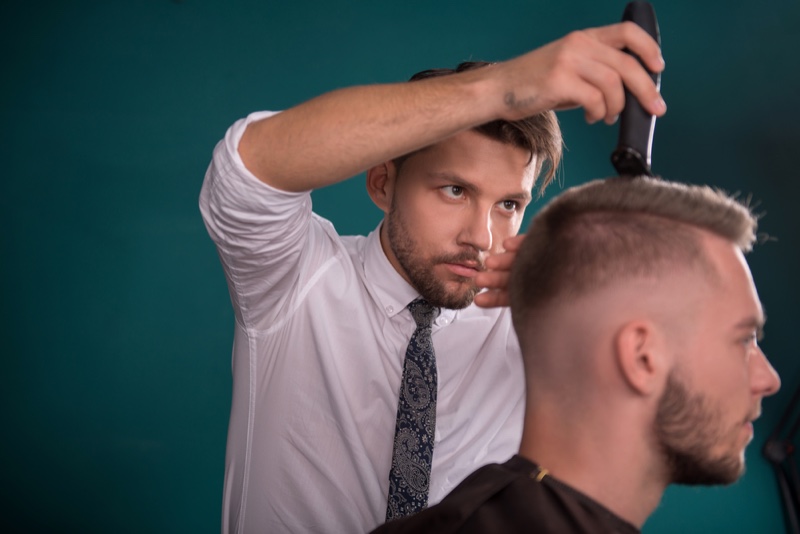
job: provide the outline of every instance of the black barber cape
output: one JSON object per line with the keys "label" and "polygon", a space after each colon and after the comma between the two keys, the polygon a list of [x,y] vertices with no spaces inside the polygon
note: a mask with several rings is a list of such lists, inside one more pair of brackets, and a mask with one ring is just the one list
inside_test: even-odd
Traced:
{"label": "black barber cape", "polygon": [[449,534],[536,532],[542,534],[582,533],[587,534],[639,534],[639,530],[587,496],[548,475],[535,464],[517,455],[503,464],[489,464],[475,471],[439,503],[414,515],[390,522],[377,528],[372,534],[414,533]]}

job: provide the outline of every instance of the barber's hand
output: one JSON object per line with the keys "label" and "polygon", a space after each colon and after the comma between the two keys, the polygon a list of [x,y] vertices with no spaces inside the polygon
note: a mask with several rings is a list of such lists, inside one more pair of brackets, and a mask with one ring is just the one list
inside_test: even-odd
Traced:
{"label": "barber's hand", "polygon": [[503,244],[505,252],[489,256],[485,261],[487,270],[477,274],[475,278],[476,285],[488,289],[475,296],[474,300],[477,305],[485,308],[507,306],[511,303],[508,288],[508,283],[512,264],[518,250],[524,238],[524,234],[505,239]]}
{"label": "barber's hand", "polygon": [[517,58],[496,65],[506,110],[503,117],[512,120],[520,119],[547,109],[561,110],[580,107],[584,108],[587,122],[592,123],[602,120],[609,124],[614,122],[623,109],[625,97],[623,86],[627,87],[647,111],[658,116],[665,114],[666,106],[648,73],[631,55],[621,50],[627,48],[640,57],[652,72],[662,72],[664,65],[658,44],[645,30],[630,21],[612,25],[573,32],[560,39]]}

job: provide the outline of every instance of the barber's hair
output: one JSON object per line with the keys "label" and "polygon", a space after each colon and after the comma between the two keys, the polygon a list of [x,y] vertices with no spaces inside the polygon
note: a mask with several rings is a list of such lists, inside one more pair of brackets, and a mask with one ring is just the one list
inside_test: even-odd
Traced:
{"label": "barber's hair", "polygon": [[[536,156],[535,177],[543,177],[539,187],[540,193],[553,181],[562,156],[563,141],[559,124],[554,111],[546,111],[517,121],[496,120],[477,126],[473,130],[494,140],[521,148],[529,152],[531,160]],[[444,68],[430,69],[416,73],[410,78],[410,82],[459,73],[488,66],[493,63],[482,61],[468,61],[460,63],[455,69]],[[394,163],[399,168],[412,153],[395,159]]]}
{"label": "barber's hair", "polygon": [[567,190],[555,198],[533,217],[522,245],[516,256],[509,284],[512,314],[517,331],[527,323],[527,318],[557,299],[571,299],[608,286],[615,282],[635,277],[659,277],[684,266],[710,270],[710,264],[702,253],[699,229],[706,230],[735,244],[744,252],[750,252],[756,239],[757,218],[746,205],[721,191],[705,186],[688,185],[643,176],[634,178],[618,177],[595,181]]}

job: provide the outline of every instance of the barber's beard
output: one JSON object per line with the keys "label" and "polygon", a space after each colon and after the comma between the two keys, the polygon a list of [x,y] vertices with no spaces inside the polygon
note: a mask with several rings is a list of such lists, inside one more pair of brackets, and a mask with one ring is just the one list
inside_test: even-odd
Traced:
{"label": "barber's beard", "polygon": [[480,258],[477,252],[471,251],[465,251],[459,254],[441,255],[428,260],[422,258],[417,244],[408,230],[398,210],[392,205],[386,218],[388,242],[392,251],[414,287],[428,302],[435,306],[452,309],[461,309],[470,305],[473,301],[475,295],[480,291],[471,278],[453,276],[452,280],[462,282],[463,289],[459,291],[452,291],[447,289],[443,280],[437,278],[433,268],[438,264],[445,263],[456,263],[469,260],[480,262]]}
{"label": "barber's beard", "polygon": [[657,436],[666,459],[670,483],[692,485],[712,485],[733,483],[744,473],[744,465],[737,451],[734,448],[721,457],[711,457],[712,452],[721,440],[729,439],[733,448],[735,441],[735,434],[723,432],[721,410],[710,405],[709,401],[701,394],[692,394],[684,382],[677,378],[673,372],[669,375],[665,391],[660,400],[655,423]]}

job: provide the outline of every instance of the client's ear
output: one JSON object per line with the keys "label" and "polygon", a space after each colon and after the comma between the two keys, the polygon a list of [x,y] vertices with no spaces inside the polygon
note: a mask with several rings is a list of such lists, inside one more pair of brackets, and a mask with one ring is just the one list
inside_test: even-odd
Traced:
{"label": "client's ear", "polygon": [[622,375],[632,389],[642,395],[650,395],[660,390],[661,375],[665,365],[663,351],[663,342],[656,327],[650,321],[631,321],[623,326],[617,333],[613,340],[616,359]]}
{"label": "client's ear", "polygon": [[392,204],[396,177],[396,166],[391,160],[371,168],[367,172],[367,177],[366,182],[368,194],[377,207],[387,214]]}

